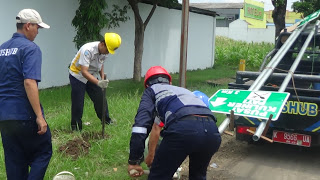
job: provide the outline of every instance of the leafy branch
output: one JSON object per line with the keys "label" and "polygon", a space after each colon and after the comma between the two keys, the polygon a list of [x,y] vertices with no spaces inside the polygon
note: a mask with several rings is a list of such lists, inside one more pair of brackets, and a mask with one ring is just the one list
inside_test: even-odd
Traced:
{"label": "leafy branch", "polygon": [[76,14],[71,23],[75,28],[77,33],[73,40],[73,41],[78,49],[85,43],[100,40],[104,38],[100,33],[103,28],[109,29],[115,27],[119,27],[119,22],[125,22],[130,18],[126,16],[128,6],[124,6],[123,9],[116,5],[113,5],[113,10],[109,13],[105,13],[105,11],[108,6],[105,0],[79,0],[79,7],[76,11]]}

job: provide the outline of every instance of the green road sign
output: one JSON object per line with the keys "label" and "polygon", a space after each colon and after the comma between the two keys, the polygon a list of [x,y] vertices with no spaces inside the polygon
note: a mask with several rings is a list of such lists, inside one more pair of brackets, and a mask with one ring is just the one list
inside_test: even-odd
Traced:
{"label": "green road sign", "polygon": [[317,11],[307,16],[303,19],[301,20],[299,25],[297,26],[299,27],[306,23],[311,21],[317,18],[317,16],[318,18],[320,14],[320,10]]}
{"label": "green road sign", "polygon": [[230,114],[230,111],[233,110],[235,115],[251,117],[264,119],[268,119],[272,113],[273,117],[272,118],[273,121],[277,120],[290,94],[288,93],[284,93],[265,91],[252,91],[244,90],[226,89],[222,89],[217,91],[213,96],[209,98],[209,107],[212,112],[216,112],[221,113]]}

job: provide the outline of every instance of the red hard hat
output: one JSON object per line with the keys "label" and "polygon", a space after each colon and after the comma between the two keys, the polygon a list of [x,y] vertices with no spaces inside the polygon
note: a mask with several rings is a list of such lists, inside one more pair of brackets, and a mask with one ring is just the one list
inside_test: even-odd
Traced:
{"label": "red hard hat", "polygon": [[145,76],[144,83],[145,89],[146,87],[147,84],[146,84],[149,78],[156,75],[162,75],[160,74],[167,75],[169,78],[169,80],[170,84],[172,79],[171,76],[167,71],[166,68],[165,70],[162,66],[154,66],[152,67],[147,71]]}

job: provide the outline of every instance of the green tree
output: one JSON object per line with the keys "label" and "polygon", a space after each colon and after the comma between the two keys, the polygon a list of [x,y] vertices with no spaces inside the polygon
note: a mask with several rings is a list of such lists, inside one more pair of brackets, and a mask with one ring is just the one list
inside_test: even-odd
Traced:
{"label": "green tree", "polygon": [[103,37],[100,33],[103,28],[108,28],[108,29],[119,26],[119,22],[125,22],[130,18],[126,16],[127,10],[129,6],[125,6],[122,8],[116,5],[113,5],[113,10],[109,13],[104,12],[108,6],[105,0],[79,0],[79,7],[76,11],[76,14],[72,21],[72,24],[75,28],[77,33],[74,38],[73,42],[75,42],[77,48],[80,48],[84,44],[88,42],[95,41],[103,39]]}
{"label": "green tree", "polygon": [[285,18],[286,12],[287,0],[271,0],[274,7],[274,9],[272,13],[272,17],[276,28],[275,31],[276,31],[275,34],[276,37],[280,34],[281,30],[285,28]]}
{"label": "green tree", "polygon": [[293,10],[298,13],[301,13],[305,16],[303,17],[307,16],[320,9],[320,0],[304,0],[300,2],[294,2],[292,6]]}
{"label": "green tree", "polygon": [[152,4],[152,8],[149,13],[147,17],[143,22],[143,20],[140,14],[138,3],[142,1],[140,0],[127,0],[132,9],[134,13],[135,23],[135,37],[134,44],[135,48],[134,53],[134,66],[133,79],[136,81],[141,81],[141,67],[142,61],[143,51],[144,33],[149,22],[157,7],[157,5],[161,5],[167,7],[173,7],[178,5],[178,1],[176,0],[152,0],[146,1]]}

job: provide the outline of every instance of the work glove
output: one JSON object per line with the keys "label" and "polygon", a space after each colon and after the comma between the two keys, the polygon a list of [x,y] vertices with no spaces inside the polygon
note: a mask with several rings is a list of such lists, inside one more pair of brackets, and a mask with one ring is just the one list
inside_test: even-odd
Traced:
{"label": "work glove", "polygon": [[101,88],[104,89],[102,88],[107,88],[109,81],[108,79],[104,80],[99,80],[97,85]]}

